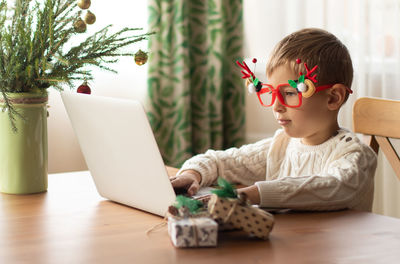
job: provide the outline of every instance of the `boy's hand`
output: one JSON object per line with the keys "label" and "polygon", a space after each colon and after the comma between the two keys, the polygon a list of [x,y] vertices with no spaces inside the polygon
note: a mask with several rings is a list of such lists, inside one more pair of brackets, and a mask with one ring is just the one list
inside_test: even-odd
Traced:
{"label": "boy's hand", "polygon": [[199,172],[192,170],[187,170],[182,172],[179,176],[177,176],[170,178],[171,183],[173,187],[177,193],[181,193],[184,192],[191,196],[197,193],[200,187],[201,175]]}
{"label": "boy's hand", "polygon": [[244,193],[248,196],[247,197],[251,204],[260,204],[260,195],[258,189],[256,185],[253,185],[248,187],[237,189],[238,194],[239,193]]}

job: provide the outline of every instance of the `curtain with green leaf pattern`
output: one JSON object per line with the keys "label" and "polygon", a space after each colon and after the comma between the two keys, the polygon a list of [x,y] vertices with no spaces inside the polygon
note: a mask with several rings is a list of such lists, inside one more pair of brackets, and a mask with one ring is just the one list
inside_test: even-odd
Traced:
{"label": "curtain with green leaf pattern", "polygon": [[148,116],[164,161],[168,165],[178,167],[187,159],[196,154],[205,152],[208,148],[217,149],[225,149],[232,146],[239,146],[244,143],[245,126],[244,97],[245,88],[240,76],[240,69],[235,65],[235,61],[242,58],[242,0],[149,0],[149,21],[150,29],[156,31],[156,35],[150,38],[149,47],[148,101],[147,104]]}

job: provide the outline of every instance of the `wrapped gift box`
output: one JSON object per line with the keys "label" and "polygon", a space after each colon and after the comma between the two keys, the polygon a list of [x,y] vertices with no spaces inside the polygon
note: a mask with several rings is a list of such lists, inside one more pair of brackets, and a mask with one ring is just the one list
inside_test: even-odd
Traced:
{"label": "wrapped gift box", "polygon": [[267,239],[274,225],[274,219],[273,215],[265,211],[242,202],[238,199],[217,197],[219,196],[213,194],[210,199],[208,205],[208,211],[212,217],[219,223],[229,224],[250,234],[262,239]]}
{"label": "wrapped gift box", "polygon": [[168,217],[168,231],[174,246],[181,248],[182,247],[214,247],[217,245],[218,225],[213,219],[206,217],[190,217],[186,218],[176,217]]}

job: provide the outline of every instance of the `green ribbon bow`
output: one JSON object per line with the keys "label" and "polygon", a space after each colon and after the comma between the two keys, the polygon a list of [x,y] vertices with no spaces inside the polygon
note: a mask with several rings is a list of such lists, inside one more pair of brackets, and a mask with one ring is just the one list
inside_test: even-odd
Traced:
{"label": "green ribbon bow", "polygon": [[236,190],[229,182],[224,179],[220,177],[218,179],[218,186],[220,186],[222,188],[215,190],[210,191],[220,197],[229,198],[238,198]]}

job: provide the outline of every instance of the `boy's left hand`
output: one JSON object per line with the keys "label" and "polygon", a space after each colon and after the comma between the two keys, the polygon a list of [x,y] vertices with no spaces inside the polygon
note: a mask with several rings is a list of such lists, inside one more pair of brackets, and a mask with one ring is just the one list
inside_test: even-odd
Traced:
{"label": "boy's left hand", "polygon": [[244,193],[248,196],[247,197],[251,204],[260,204],[260,197],[258,189],[256,185],[253,185],[251,186],[237,189],[237,192],[240,193]]}

